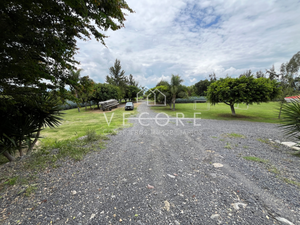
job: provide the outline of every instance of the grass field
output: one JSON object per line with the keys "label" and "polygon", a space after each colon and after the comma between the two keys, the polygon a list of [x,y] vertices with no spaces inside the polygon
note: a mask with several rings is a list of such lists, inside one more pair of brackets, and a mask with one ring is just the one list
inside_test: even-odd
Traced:
{"label": "grass field", "polygon": [[53,129],[47,128],[42,131],[41,134],[42,137],[48,139],[64,140],[68,139],[73,140],[85,135],[88,130],[95,130],[97,134],[109,134],[114,133],[114,130],[121,127],[123,123],[123,117],[123,113],[127,113],[124,115],[125,119],[124,122],[128,125],[126,118],[127,118],[131,115],[136,114],[137,107],[132,111],[125,111],[124,108],[118,108],[111,111],[104,111],[97,109],[93,110],[91,109],[86,111],[82,109],[79,113],[77,109],[73,109],[62,111],[64,113],[63,118],[63,123],[57,128]]}
{"label": "grass field", "polygon": [[[201,115],[196,115],[195,118],[207,119],[230,120],[242,120],[256,122],[279,123],[282,121],[278,119],[278,114],[279,102],[268,102],[270,103],[265,103],[249,105],[248,107],[244,104],[235,105],[236,116],[231,116],[231,111],[229,106],[223,103],[217,104],[214,106],[207,103],[177,103],[175,107],[177,109],[174,111],[170,110],[169,106],[163,107],[150,107],[157,112],[163,112],[171,116],[176,117],[176,113],[183,113],[185,118],[194,118],[194,113],[201,113]],[[177,116],[181,118],[181,115]]]}

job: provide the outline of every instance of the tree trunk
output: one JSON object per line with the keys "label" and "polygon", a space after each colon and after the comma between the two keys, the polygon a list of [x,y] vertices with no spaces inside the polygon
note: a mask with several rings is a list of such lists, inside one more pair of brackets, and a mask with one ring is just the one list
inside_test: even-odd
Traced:
{"label": "tree trunk", "polygon": [[173,102],[169,103],[170,109],[171,111],[172,109],[172,103]]}
{"label": "tree trunk", "polygon": [[20,156],[23,156],[22,143],[21,139],[19,142],[19,152]]}
{"label": "tree trunk", "polygon": [[11,161],[15,161],[15,158],[10,154],[6,151],[2,153],[4,154],[3,155],[11,162]]}
{"label": "tree trunk", "polygon": [[77,103],[78,112],[80,112],[80,108],[78,104]]}
{"label": "tree trunk", "polygon": [[85,103],[85,111],[87,111],[87,103]]}
{"label": "tree trunk", "polygon": [[234,104],[231,104],[230,106],[233,117],[234,116],[237,115],[235,113]]}
{"label": "tree trunk", "polygon": [[172,101],[173,105],[173,109],[172,109],[174,112],[175,108],[175,104],[176,98],[173,97]]}
{"label": "tree trunk", "polygon": [[281,114],[283,102],[281,102],[280,107],[278,118],[279,120],[281,118]]}
{"label": "tree trunk", "polygon": [[41,128],[41,126],[36,134],[34,141],[32,142],[27,152],[27,155],[30,155],[32,151],[33,147],[34,147],[39,137]]}

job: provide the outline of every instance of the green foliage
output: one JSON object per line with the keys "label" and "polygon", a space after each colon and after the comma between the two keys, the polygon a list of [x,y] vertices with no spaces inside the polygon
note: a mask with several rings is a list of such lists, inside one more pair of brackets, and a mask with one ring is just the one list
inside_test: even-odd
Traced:
{"label": "green foliage", "polygon": [[[51,129],[47,128],[41,131],[41,136],[45,137],[40,141],[44,143],[50,141],[49,139],[54,140],[64,140],[69,139],[74,140],[85,135],[88,129],[96,131],[97,135],[101,135],[101,136],[112,133],[123,125],[123,118],[124,108],[118,108],[113,111],[105,112],[105,115],[102,111],[96,110],[91,110],[85,111],[81,113],[77,113],[76,109],[72,109],[64,111],[63,119],[63,124],[55,129]],[[137,106],[133,111],[127,111],[130,115],[125,115],[124,122],[126,126],[128,124],[127,119],[129,116],[137,113]]]}
{"label": "green foliage", "polygon": [[242,157],[245,159],[251,161],[262,163],[266,163],[269,161],[259,158],[260,157],[248,156],[244,156],[246,157]]}
{"label": "green foliage", "polygon": [[110,67],[109,72],[110,70],[110,75],[106,75],[106,82],[119,88],[119,98],[116,99],[129,99],[131,100],[136,97],[137,93],[141,90],[138,87],[138,82],[135,81],[132,74],[130,74],[129,77],[125,77],[125,72],[122,68],[120,62],[120,60],[116,59],[114,66]]}
{"label": "green foliage", "polygon": [[235,115],[234,104],[239,103],[243,103],[250,104],[270,101],[275,98],[280,94],[281,90],[278,85],[277,81],[261,77],[256,79],[251,76],[242,76],[239,78],[231,78],[229,77],[223,78],[211,84],[208,89],[207,93],[207,97],[209,101],[213,105],[218,103],[223,102],[231,107],[232,115]]}
{"label": "green foliage", "polygon": [[88,129],[86,132],[86,138],[84,140],[88,142],[96,141],[96,140],[100,139],[100,135],[97,135],[96,131],[94,130]]}
{"label": "green foliage", "polygon": [[282,178],[283,181],[289,184],[292,184],[298,186],[299,189],[300,187],[300,182],[295,181],[288,178]]}
{"label": "green foliage", "polygon": [[[280,123],[276,110],[278,106],[278,102],[267,102],[269,103],[254,104],[250,106],[247,110],[240,110],[238,114],[233,117],[228,111],[228,107],[226,104],[222,103],[211,106],[207,103],[194,103],[176,104],[177,111],[184,114],[185,118],[198,118],[205,119],[228,120],[239,120],[257,122],[276,123]],[[150,108],[153,109],[157,112],[163,112],[173,117],[176,117],[176,111],[170,111],[169,107],[154,107],[156,106]],[[239,107],[245,108],[247,106],[244,104],[240,104]],[[201,123],[201,120],[196,119],[196,124]],[[196,115],[193,113],[201,113],[201,115]],[[239,111],[239,108],[235,109]]]}
{"label": "green foliage", "polygon": [[120,90],[119,88],[113,85],[109,84],[105,84],[97,83],[99,84],[94,84],[93,93],[91,100],[95,101],[97,104],[101,101],[105,101],[111,99],[120,99],[120,94],[121,96]]}
{"label": "green foliage", "polygon": [[231,149],[232,149],[232,148],[229,142],[227,142],[225,147],[223,148]]}
{"label": "green foliage", "polygon": [[85,40],[92,35],[103,44],[106,37],[102,31],[119,29],[124,26],[125,16],[124,9],[133,12],[124,0],[112,0],[108,1],[96,0],[64,0],[60,1],[50,0],[39,0],[35,1],[31,0],[26,1],[22,0],[2,0],[0,4],[1,18],[0,28],[1,32],[0,41],[0,86],[3,90],[2,95],[23,95],[27,94],[28,87],[32,85],[39,88],[33,89],[37,92],[44,91],[48,88],[54,89],[59,87],[63,88],[68,79],[68,75],[67,70],[73,68],[76,63],[74,56],[78,49],[76,46],[76,39],[81,39]]}
{"label": "green foliage", "polygon": [[230,133],[225,135],[226,137],[235,138],[245,138],[245,136],[240,134],[234,133]]}
{"label": "green foliage", "polygon": [[2,99],[2,104],[0,108],[0,119],[2,122],[0,129],[0,154],[4,152],[7,158],[7,153],[12,154],[18,149],[22,157],[22,149],[27,146],[29,151],[31,151],[39,136],[40,131],[45,127],[53,128],[60,125],[62,119],[60,109],[55,97],[47,93],[46,93],[41,95],[33,94],[30,100],[22,102],[14,102],[13,99]]}
{"label": "green foliage", "polygon": [[258,138],[257,141],[268,144],[271,142],[267,139]]}
{"label": "green foliage", "polygon": [[127,85],[129,86],[126,86],[125,94],[124,98],[132,100],[134,98],[136,98],[137,94],[140,90],[137,86],[131,85]]}
{"label": "green foliage", "polygon": [[126,79],[125,72],[121,67],[120,60],[116,59],[114,64],[115,65],[109,68],[110,74],[110,76],[107,75],[106,78],[106,82],[109,84],[119,87],[124,87],[126,84]]}
{"label": "green foliage", "polygon": [[300,65],[300,51],[298,52],[292,57],[287,65],[287,71],[293,74],[297,73],[299,71]]}
{"label": "green foliage", "polygon": [[37,190],[38,187],[35,185],[30,185],[26,188],[25,192],[25,196],[28,197]]}
{"label": "green foliage", "polygon": [[195,93],[200,96],[206,96],[207,94],[207,92],[209,85],[213,82],[215,81],[210,81],[206,79],[204,80],[202,80],[196,83],[195,86]]}
{"label": "green foliage", "polygon": [[6,184],[11,185],[11,186],[15,185],[18,179],[18,176],[14,177],[13,177],[9,179],[5,182],[3,183]]}
{"label": "green foliage", "polygon": [[285,103],[282,107],[282,116],[283,120],[281,126],[286,136],[290,136],[300,139],[300,101],[299,103],[300,99],[298,96],[298,98],[294,100],[289,103]]}

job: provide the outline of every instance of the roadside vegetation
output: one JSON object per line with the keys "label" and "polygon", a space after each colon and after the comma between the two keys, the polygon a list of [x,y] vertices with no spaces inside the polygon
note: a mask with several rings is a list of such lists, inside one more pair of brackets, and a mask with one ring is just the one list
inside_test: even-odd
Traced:
{"label": "roadside vegetation", "polygon": [[[37,171],[51,170],[61,166],[62,163],[66,160],[73,160],[78,161],[83,159],[86,154],[97,151],[101,151],[105,146],[106,140],[109,140],[108,134],[113,135],[117,133],[123,126],[123,116],[124,108],[119,108],[109,112],[103,112],[99,110],[90,110],[78,112],[77,109],[66,110],[63,116],[62,124],[55,129],[47,128],[41,131],[42,140],[40,139],[38,144],[31,154],[32,155],[20,158],[18,153],[14,154],[17,159],[14,163],[14,167],[3,170],[0,176],[0,192],[7,187],[18,185],[23,187],[19,194],[29,197],[37,188],[36,179]],[[124,121],[125,125],[130,126],[127,118],[137,113],[137,107],[132,111],[126,111],[126,113]],[[0,165],[9,162],[2,154],[0,157]],[[14,170],[14,169],[17,165],[18,170]],[[105,115],[108,120],[106,122]]]}
{"label": "roadside vegetation", "polygon": [[237,116],[232,116],[228,110],[228,106],[224,103],[220,103],[212,106],[208,103],[188,103],[176,104],[176,111],[170,111],[169,107],[154,106],[150,108],[154,109],[157,112],[163,112],[171,116],[176,117],[176,113],[183,113],[186,118],[194,118],[194,113],[202,113],[196,115],[195,114],[196,118],[206,119],[227,120],[241,120],[255,122],[280,123],[281,119],[278,119],[278,112],[275,110],[279,107],[277,102],[270,102],[268,103],[254,104],[248,107],[247,110],[247,105],[243,104],[236,105],[235,109],[237,113]]}

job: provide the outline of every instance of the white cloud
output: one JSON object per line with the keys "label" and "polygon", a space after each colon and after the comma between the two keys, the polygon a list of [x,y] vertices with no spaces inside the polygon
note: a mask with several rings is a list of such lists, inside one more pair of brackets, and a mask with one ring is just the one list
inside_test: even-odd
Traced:
{"label": "white cloud", "polygon": [[299,24],[300,18],[300,5],[296,0],[278,1],[213,1],[179,0],[174,1],[160,0],[127,0],[128,5],[137,12],[128,15],[125,27],[117,31],[109,31],[105,33],[110,37],[106,39],[107,49],[94,40],[88,42],[78,41],[80,52],[76,57],[81,63],[83,70],[83,75],[88,75],[97,82],[105,82],[105,77],[109,72],[109,67],[113,65],[116,58],[121,59],[121,64],[127,75],[131,74],[138,80],[141,85],[150,87],[155,85],[161,79],[169,80],[172,74],[180,74],[187,85],[209,77],[207,76],[214,71],[218,77],[223,77],[227,74],[234,77],[249,69],[253,71],[268,69],[273,64],[278,67],[282,62],[286,62],[299,50],[300,42],[300,28]]}

